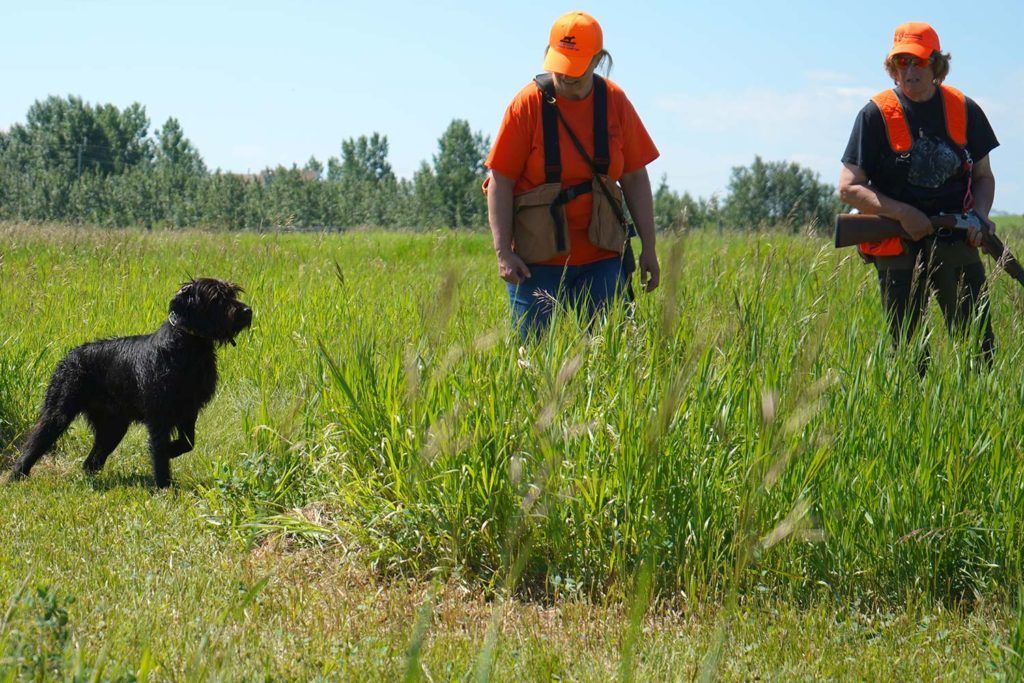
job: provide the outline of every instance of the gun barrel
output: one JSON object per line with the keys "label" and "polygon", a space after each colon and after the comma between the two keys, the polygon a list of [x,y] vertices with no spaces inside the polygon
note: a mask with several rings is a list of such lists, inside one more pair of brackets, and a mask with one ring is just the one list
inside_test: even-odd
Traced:
{"label": "gun barrel", "polygon": [[1019,283],[1024,287],[1024,268],[1016,258],[995,234],[986,232],[983,236],[982,241],[982,247],[983,251],[993,258],[1000,267]]}

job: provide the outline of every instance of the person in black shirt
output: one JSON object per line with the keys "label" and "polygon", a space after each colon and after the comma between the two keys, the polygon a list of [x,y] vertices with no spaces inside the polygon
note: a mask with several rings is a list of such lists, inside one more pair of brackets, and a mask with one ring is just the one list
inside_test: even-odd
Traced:
{"label": "person in black shirt", "polygon": [[[937,237],[928,217],[942,213],[959,213],[972,209],[990,231],[995,229],[988,217],[994,198],[995,181],[988,154],[999,144],[984,113],[975,101],[942,84],[949,71],[950,54],[941,52],[938,36],[928,24],[913,22],[899,26],[884,65],[896,88],[877,94],[858,114],[845,151],[839,182],[840,198],[860,212],[899,220],[909,239],[861,245],[861,253],[877,267],[882,299],[895,343],[906,341],[914,332],[933,288],[951,333],[966,334],[975,318],[983,321],[981,352],[990,364],[995,341],[983,293],[986,275],[977,250],[982,232],[972,229],[966,240]],[[927,363],[927,350],[918,368],[923,373]]]}

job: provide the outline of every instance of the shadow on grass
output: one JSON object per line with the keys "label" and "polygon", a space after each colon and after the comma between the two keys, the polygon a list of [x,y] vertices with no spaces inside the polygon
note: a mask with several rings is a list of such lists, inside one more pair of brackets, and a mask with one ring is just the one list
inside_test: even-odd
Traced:
{"label": "shadow on grass", "polygon": [[[31,477],[19,477],[14,475],[12,469],[17,453],[8,454],[0,452],[0,485],[18,482],[24,482],[50,477],[55,480],[63,480],[75,486],[81,485],[96,493],[101,493],[124,489],[145,489],[153,493],[161,491],[156,487],[151,470],[126,471],[109,467],[97,474],[88,474],[82,471],[80,462],[55,464],[44,457],[33,470]],[[173,480],[170,490],[185,492],[213,485],[212,477],[189,473],[184,473]]]}
{"label": "shadow on grass", "polygon": [[112,472],[108,474],[98,474],[84,477],[85,484],[93,491],[102,492],[130,487],[149,489],[153,491],[157,491],[151,472]]}

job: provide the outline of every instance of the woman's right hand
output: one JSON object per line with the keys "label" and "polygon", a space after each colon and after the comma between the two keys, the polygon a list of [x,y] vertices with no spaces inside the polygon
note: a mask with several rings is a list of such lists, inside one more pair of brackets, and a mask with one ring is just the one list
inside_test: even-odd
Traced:
{"label": "woman's right hand", "polygon": [[879,192],[875,186],[871,185],[866,171],[861,167],[845,162],[839,176],[839,195],[841,200],[857,209],[863,214],[878,215],[897,220],[909,239],[917,241],[934,232],[930,219],[926,214],[911,205],[897,201]]}
{"label": "woman's right hand", "polygon": [[517,285],[531,276],[530,272],[526,264],[520,257],[510,250],[504,250],[497,253],[499,275],[502,279],[511,284]]}
{"label": "woman's right hand", "polygon": [[917,241],[933,233],[934,228],[929,217],[925,213],[914,207],[906,205],[899,218],[900,225],[912,241]]}

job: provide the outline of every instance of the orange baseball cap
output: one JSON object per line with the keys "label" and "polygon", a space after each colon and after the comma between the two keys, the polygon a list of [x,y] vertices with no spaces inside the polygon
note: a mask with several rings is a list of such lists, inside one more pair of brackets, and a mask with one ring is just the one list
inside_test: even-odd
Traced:
{"label": "orange baseball cap", "polygon": [[909,54],[925,60],[929,59],[933,52],[940,52],[940,43],[936,32],[929,24],[921,22],[909,22],[901,25],[895,29],[892,48],[887,58],[890,58],[897,54]]}
{"label": "orange baseball cap", "polygon": [[594,17],[582,11],[574,11],[563,15],[557,19],[551,29],[549,39],[549,49],[545,57],[542,68],[547,71],[563,74],[573,78],[578,77],[585,73],[595,55],[603,49],[603,31]]}

